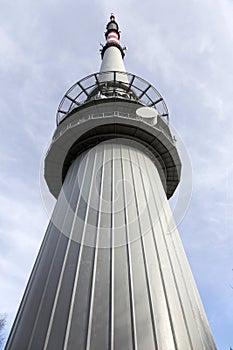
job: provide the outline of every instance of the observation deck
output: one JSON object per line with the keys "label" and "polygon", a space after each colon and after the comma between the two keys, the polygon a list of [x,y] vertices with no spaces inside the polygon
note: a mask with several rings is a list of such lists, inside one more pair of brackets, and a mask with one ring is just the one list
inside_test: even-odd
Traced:
{"label": "observation deck", "polygon": [[105,72],[100,72],[92,74],[75,83],[65,94],[60,103],[57,112],[56,121],[58,125],[72,112],[78,108],[83,107],[88,104],[96,101],[113,98],[122,99],[135,102],[148,107],[152,107],[156,109],[161,117],[168,122],[169,118],[168,110],[163,98],[157,90],[147,81],[133,74],[127,72],[113,71],[109,71]]}
{"label": "observation deck", "polygon": [[138,142],[146,151],[150,152],[158,170],[168,199],[172,196],[180,180],[181,164],[174,140],[169,127],[169,116],[167,107],[161,95],[150,83],[135,75],[120,71],[107,71],[89,75],[76,83],[66,92],[59,105],[56,118],[57,126],[49,149],[46,155],[44,175],[51,193],[57,198],[68,170],[70,166],[78,155],[99,143],[114,139],[124,139]]}

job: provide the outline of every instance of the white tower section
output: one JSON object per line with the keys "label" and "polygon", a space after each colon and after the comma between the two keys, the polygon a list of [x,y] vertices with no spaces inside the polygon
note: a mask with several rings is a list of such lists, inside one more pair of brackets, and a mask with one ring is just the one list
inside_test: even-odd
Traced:
{"label": "white tower section", "polygon": [[[106,40],[106,44],[102,52],[102,62],[100,72],[114,71],[125,72],[125,67],[123,59],[124,55],[124,52],[120,45],[119,38],[120,40],[120,34],[118,30],[118,26],[113,15],[111,15],[110,20],[107,27],[107,31],[105,34]],[[128,83],[127,77],[124,75],[120,75],[122,76],[118,76],[118,80]],[[111,80],[111,75],[105,74],[101,76],[101,80]]]}
{"label": "white tower section", "polygon": [[58,199],[13,327],[6,346],[6,350],[182,350],[217,350],[210,329],[179,235],[174,223],[168,201],[179,183],[181,164],[169,127],[167,109],[162,97],[149,83],[134,75],[125,72],[123,61],[124,53],[119,43],[120,36],[117,23],[112,15],[107,26],[106,38],[107,42],[103,49],[101,71],[78,81],[65,95],[58,109],[57,126],[45,159],[45,178],[51,193]]}
{"label": "white tower section", "polygon": [[112,71],[116,71],[125,72],[125,67],[120,50],[116,47],[114,46],[110,46],[106,51],[103,58],[100,70],[100,72]]}

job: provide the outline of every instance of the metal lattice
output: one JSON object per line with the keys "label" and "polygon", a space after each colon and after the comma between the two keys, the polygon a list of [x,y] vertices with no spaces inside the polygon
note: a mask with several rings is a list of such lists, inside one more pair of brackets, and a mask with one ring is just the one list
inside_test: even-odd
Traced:
{"label": "metal lattice", "polygon": [[101,72],[92,74],[75,83],[66,93],[62,99],[58,107],[56,120],[58,125],[75,109],[93,100],[99,100],[109,98],[125,99],[137,102],[145,106],[151,107],[156,109],[161,117],[164,117],[167,122],[169,118],[168,110],[164,100],[158,91],[149,83],[143,79],[133,74],[127,72],[111,71],[106,72]]}

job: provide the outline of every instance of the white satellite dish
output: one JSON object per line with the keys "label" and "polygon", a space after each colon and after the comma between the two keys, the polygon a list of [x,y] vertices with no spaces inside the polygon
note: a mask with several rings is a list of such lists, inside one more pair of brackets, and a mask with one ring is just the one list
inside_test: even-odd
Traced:
{"label": "white satellite dish", "polygon": [[152,125],[158,124],[157,123],[157,117],[159,113],[158,112],[155,108],[149,107],[141,107],[136,110],[136,114],[144,119],[147,119],[147,121],[151,121]]}

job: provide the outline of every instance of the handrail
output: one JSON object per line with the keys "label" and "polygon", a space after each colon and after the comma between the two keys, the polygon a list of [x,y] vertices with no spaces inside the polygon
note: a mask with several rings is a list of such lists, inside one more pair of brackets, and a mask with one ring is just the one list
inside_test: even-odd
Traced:
{"label": "handrail", "polygon": [[54,142],[58,140],[66,131],[72,128],[90,120],[90,119],[113,118],[113,117],[130,119],[131,120],[137,120],[146,124],[155,129],[157,129],[161,131],[167,139],[174,144],[175,141],[173,137],[168,133],[166,131],[163,127],[159,126],[158,123],[154,125],[153,122],[141,117],[136,114],[123,113],[116,111],[112,111],[114,112],[108,112],[106,113],[102,112],[94,114],[83,116],[79,119],[69,123],[58,133],[53,137],[52,142]]}
{"label": "handrail", "polygon": [[83,78],[68,89],[61,101],[58,108],[56,118],[57,126],[75,109],[93,100],[98,100],[115,97],[116,98],[134,101],[141,103],[143,105],[154,108],[158,111],[159,115],[169,122],[169,114],[165,102],[159,92],[149,83],[145,80],[133,74],[127,72],[113,71],[109,71],[105,72],[101,72],[95,73]]}

